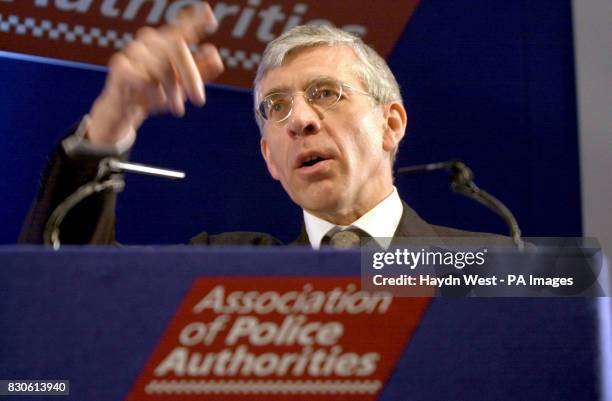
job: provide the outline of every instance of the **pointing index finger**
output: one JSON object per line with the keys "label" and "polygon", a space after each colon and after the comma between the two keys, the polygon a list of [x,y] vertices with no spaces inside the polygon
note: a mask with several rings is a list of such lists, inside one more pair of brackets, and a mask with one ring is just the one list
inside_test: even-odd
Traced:
{"label": "pointing index finger", "polygon": [[208,36],[216,31],[218,27],[218,23],[210,6],[207,2],[202,2],[184,9],[179,14],[173,25],[189,45],[197,44]]}

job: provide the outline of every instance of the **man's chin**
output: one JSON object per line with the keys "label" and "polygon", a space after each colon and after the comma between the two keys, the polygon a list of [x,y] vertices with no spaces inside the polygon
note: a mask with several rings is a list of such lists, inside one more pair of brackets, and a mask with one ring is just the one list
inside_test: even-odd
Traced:
{"label": "man's chin", "polygon": [[[342,204],[343,195],[346,191],[343,190],[343,185],[332,179],[325,179],[307,183],[300,182],[297,190],[291,191],[287,191],[294,202],[304,209],[310,211],[333,211]],[[285,187],[286,191],[289,188]]]}
{"label": "man's chin", "polygon": [[333,215],[339,208],[342,203],[339,196],[333,196],[333,194],[323,195],[324,194],[319,194],[315,196],[305,196],[299,199],[296,203],[304,209],[315,215]]}

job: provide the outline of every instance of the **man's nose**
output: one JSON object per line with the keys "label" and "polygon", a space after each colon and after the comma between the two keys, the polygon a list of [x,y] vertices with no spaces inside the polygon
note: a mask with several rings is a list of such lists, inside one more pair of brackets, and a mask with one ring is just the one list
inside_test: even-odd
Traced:
{"label": "man's nose", "polygon": [[287,127],[292,136],[309,135],[319,133],[321,126],[320,124],[321,118],[320,112],[307,101],[303,94],[297,93],[293,101],[292,110],[287,123]]}

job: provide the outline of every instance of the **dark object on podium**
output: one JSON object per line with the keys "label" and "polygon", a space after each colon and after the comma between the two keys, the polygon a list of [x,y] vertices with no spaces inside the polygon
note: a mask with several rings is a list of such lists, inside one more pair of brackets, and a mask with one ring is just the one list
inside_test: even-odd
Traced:
{"label": "dark object on podium", "polygon": [[121,192],[125,186],[125,182],[123,179],[123,173],[133,173],[175,180],[182,179],[186,176],[184,172],[165,169],[140,164],[121,161],[113,158],[106,158],[100,161],[98,168],[98,172],[94,180],[83,185],[59,204],[49,218],[46,224],[44,232],[44,243],[47,245],[52,245],[55,250],[59,249],[61,244],[60,237],[60,228],[63,220],[74,207],[86,198],[95,194],[107,191]]}

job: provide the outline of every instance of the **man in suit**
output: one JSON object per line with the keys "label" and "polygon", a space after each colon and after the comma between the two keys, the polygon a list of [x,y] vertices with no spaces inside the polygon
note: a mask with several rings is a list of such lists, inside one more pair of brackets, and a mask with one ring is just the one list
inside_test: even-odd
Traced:
{"label": "man in suit", "polygon": [[[302,26],[295,28],[269,43],[263,55],[254,84],[254,100],[257,120],[261,133],[261,151],[271,176],[279,181],[292,200],[304,210],[304,227],[296,243],[309,244],[316,250],[334,233],[350,229],[375,238],[391,238],[398,235],[407,236],[467,235],[460,231],[430,225],[421,220],[400,198],[393,184],[393,165],[398,146],[405,133],[407,118],[397,82],[383,59],[360,39],[335,28]],[[184,103],[188,100],[201,107],[205,103],[204,82],[214,79],[224,69],[216,47],[210,44],[200,45],[194,53],[189,48],[198,44],[218,26],[209,6],[205,3],[183,14],[175,24],[157,29],[142,28],[134,40],[111,58],[105,87],[90,111],[73,134],[64,140],[48,169],[38,202],[32,210],[21,237],[23,242],[39,242],[43,224],[53,207],[73,190],[94,176],[97,163],[103,156],[126,154],[135,141],[137,129],[149,115],[168,112],[181,117],[185,112]],[[105,194],[89,200],[72,212],[62,227],[62,243],[112,243],[114,239],[114,195]],[[214,236],[203,233],[191,241],[200,244],[277,244],[277,239],[257,233],[226,233]],[[388,240],[380,239],[381,245],[388,246]]]}

